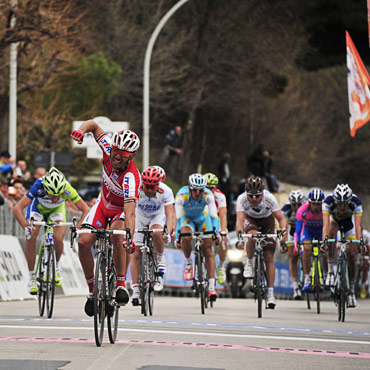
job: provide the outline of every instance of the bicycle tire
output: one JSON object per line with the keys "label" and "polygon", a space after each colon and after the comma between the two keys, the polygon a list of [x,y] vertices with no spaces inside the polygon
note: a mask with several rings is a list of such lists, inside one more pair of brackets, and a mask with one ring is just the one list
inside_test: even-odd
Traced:
{"label": "bicycle tire", "polygon": [[107,324],[108,332],[109,339],[111,344],[114,344],[117,338],[118,327],[119,315],[119,310],[120,306],[116,304],[116,303],[113,299],[114,294],[113,294],[116,288],[116,274],[112,254],[112,250],[108,248],[108,258],[110,267],[109,270],[109,291],[108,293],[110,300],[107,304],[108,304]]}
{"label": "bicycle tire", "polygon": [[314,263],[314,292],[316,299],[317,310],[317,314],[320,314],[320,295],[321,291],[320,274],[321,269],[319,260],[315,258]]}
{"label": "bicycle tire", "polygon": [[148,263],[147,267],[148,277],[149,288],[148,297],[148,311],[150,316],[152,316],[154,311],[154,295],[155,273],[155,264],[152,244],[149,244],[149,247],[150,251],[148,255]]}
{"label": "bicycle tire", "polygon": [[204,284],[203,267],[203,263],[201,255],[200,256],[201,251],[199,249],[199,254],[197,258],[196,257],[197,271],[197,277],[199,286],[199,293],[201,300],[201,313],[205,315],[205,303],[206,305],[205,298],[205,288]]}
{"label": "bicycle tire", "polygon": [[147,253],[145,249],[144,249],[142,253],[140,266],[139,277],[140,300],[141,302],[141,313],[145,316],[147,316],[148,312],[147,311],[148,305],[147,301],[146,288],[147,279],[146,278],[146,267]]}
{"label": "bicycle tire", "polygon": [[150,283],[149,292],[148,305],[149,315],[152,316],[154,311],[154,291],[152,286]]}
{"label": "bicycle tire", "polygon": [[257,303],[258,313],[258,318],[262,318],[262,312],[263,288],[262,283],[263,285],[263,273],[264,275],[263,269],[261,255],[257,253],[256,262],[256,287],[255,291]]}
{"label": "bicycle tire", "polygon": [[37,276],[36,280],[38,285],[38,291],[37,295],[38,299],[39,315],[42,317],[44,313],[45,308],[46,296],[45,292],[44,275],[45,271],[44,267],[45,267],[44,259],[43,246],[42,246],[39,253],[39,256],[37,272]]}
{"label": "bicycle tire", "polygon": [[342,284],[341,293],[341,298],[340,296],[341,304],[341,321],[344,322],[345,320],[346,309],[348,294],[349,290],[348,275],[348,268],[347,264],[344,260],[342,263],[341,286]]}
{"label": "bicycle tire", "polygon": [[238,286],[239,280],[237,275],[232,275],[231,278],[231,284],[230,282],[231,288],[231,296],[233,299],[238,298],[240,297],[239,288]]}
{"label": "bicycle tire", "polygon": [[46,299],[47,317],[50,318],[52,317],[53,309],[54,305],[55,289],[55,276],[56,260],[54,246],[50,245],[49,247],[48,254],[48,260],[46,268],[46,293],[45,291]]}
{"label": "bicycle tire", "polygon": [[105,273],[106,261],[105,257],[99,252],[96,262],[95,271],[95,277],[93,294],[94,306],[94,327],[95,341],[97,346],[100,347],[103,341],[104,329],[104,324],[106,313],[106,307],[105,303],[106,293],[106,277]]}
{"label": "bicycle tire", "polygon": [[359,254],[357,263],[356,264],[355,286],[355,294],[357,299],[358,299],[360,295],[361,285],[361,280],[363,265],[363,260],[361,255]]}

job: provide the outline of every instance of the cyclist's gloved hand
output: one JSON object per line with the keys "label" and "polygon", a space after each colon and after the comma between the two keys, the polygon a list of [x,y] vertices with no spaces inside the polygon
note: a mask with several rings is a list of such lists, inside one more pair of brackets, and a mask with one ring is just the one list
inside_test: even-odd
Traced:
{"label": "cyclist's gloved hand", "polygon": [[74,129],[71,133],[71,137],[76,141],[77,141],[78,144],[82,144],[84,135],[84,133],[79,129],[75,130]]}
{"label": "cyclist's gloved hand", "polygon": [[124,248],[127,249],[129,254],[133,254],[135,252],[136,248],[136,246],[134,242],[132,242],[129,244],[128,245],[127,240],[124,240],[123,245]]}
{"label": "cyclist's gloved hand", "polygon": [[167,244],[171,242],[172,240],[172,238],[170,234],[165,234],[166,240],[165,241]]}
{"label": "cyclist's gloved hand", "polygon": [[32,231],[30,227],[31,226],[26,226],[25,229],[25,235],[27,240],[31,239],[31,235]]}
{"label": "cyclist's gloved hand", "polygon": [[320,247],[321,252],[326,253],[328,250],[328,236],[326,236],[323,242]]}
{"label": "cyclist's gloved hand", "polygon": [[287,251],[287,246],[285,242],[283,241],[281,242],[280,251],[282,253],[286,253]]}

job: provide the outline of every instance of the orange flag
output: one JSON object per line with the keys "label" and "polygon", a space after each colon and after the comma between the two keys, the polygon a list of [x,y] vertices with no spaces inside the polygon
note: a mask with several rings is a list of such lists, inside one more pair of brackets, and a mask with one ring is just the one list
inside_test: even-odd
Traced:
{"label": "orange flag", "polygon": [[350,122],[350,133],[352,137],[354,137],[358,129],[367,123],[370,119],[370,93],[369,89],[370,81],[370,77],[358,53],[347,30],[346,33],[347,57],[347,76]]}
{"label": "orange flag", "polygon": [[368,18],[368,27],[369,43],[369,47],[370,45],[370,0],[367,0],[367,4]]}

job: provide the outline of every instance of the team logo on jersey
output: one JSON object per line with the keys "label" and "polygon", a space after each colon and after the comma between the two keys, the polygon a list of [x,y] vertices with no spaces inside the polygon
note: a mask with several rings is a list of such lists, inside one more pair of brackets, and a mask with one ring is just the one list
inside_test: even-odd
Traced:
{"label": "team logo on jersey", "polygon": [[99,221],[96,222],[97,226],[101,228],[102,227],[102,223]]}
{"label": "team logo on jersey", "polygon": [[104,147],[108,149],[109,147],[110,149],[110,144],[106,138],[103,138],[100,142],[100,144],[104,146]]}
{"label": "team logo on jersey", "polygon": [[68,196],[72,195],[71,194],[71,192],[66,190],[65,189],[64,194],[66,194]]}
{"label": "team logo on jersey", "polygon": [[164,193],[164,189],[160,188],[157,189],[159,190],[157,190],[159,194],[163,194]]}
{"label": "team logo on jersey", "polygon": [[119,175],[118,176],[117,172],[113,172],[112,176],[116,181],[118,179]]}

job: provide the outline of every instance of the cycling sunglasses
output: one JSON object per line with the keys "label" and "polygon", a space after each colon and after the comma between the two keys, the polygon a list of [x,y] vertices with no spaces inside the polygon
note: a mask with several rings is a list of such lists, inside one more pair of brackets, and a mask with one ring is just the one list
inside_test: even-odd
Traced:
{"label": "cycling sunglasses", "polygon": [[254,198],[256,199],[262,196],[262,193],[253,194],[251,193],[247,193],[247,196],[250,198]]}
{"label": "cycling sunglasses", "polygon": [[111,148],[112,154],[118,154],[125,158],[129,158],[133,153],[128,152],[124,150],[121,150],[116,147],[111,146],[113,147]]}
{"label": "cycling sunglasses", "polygon": [[154,189],[152,190],[157,189],[158,189],[159,185],[160,184],[155,185],[151,185],[143,184],[143,186],[144,188],[149,190]]}
{"label": "cycling sunglasses", "polygon": [[203,193],[204,191],[204,189],[190,189],[194,192],[199,193]]}

